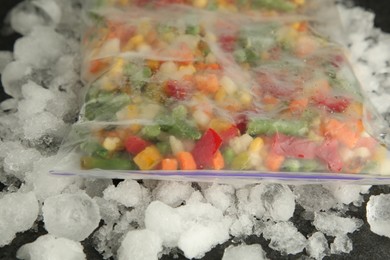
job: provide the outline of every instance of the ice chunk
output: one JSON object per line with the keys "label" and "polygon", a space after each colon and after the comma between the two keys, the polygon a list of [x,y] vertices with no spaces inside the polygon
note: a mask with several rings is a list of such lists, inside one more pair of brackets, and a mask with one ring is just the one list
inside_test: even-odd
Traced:
{"label": "ice chunk", "polygon": [[[260,184],[255,186],[250,190],[249,197],[249,203],[243,207],[255,216],[259,218],[263,217],[268,218],[277,221],[286,221],[292,217],[295,209],[295,197],[291,190],[290,190],[288,186],[280,184]],[[245,197],[244,193],[237,196],[243,196]]]}
{"label": "ice chunk", "polygon": [[316,212],[315,214],[313,223],[316,228],[327,235],[331,236],[344,235],[342,234],[352,233],[363,225],[363,220],[355,218],[341,217],[331,213],[322,213]]}
{"label": "ice chunk", "polygon": [[0,51],[0,73],[1,75],[3,71],[6,66],[13,60],[13,56],[12,52],[8,51]]}
{"label": "ice chunk", "polygon": [[32,1],[26,1],[22,2],[12,9],[10,13],[10,21],[12,29],[21,34],[24,35],[28,34],[34,27],[39,26],[50,26],[55,27],[59,23],[61,16],[61,11],[55,1],[47,0],[34,0]]}
{"label": "ice chunk", "polygon": [[153,195],[155,199],[163,202],[168,205],[172,207],[177,207],[190,197],[194,190],[191,186],[191,183],[187,182],[164,181],[161,181],[153,191]]}
{"label": "ice chunk", "polygon": [[14,49],[14,55],[16,60],[21,61],[32,66],[33,67],[39,69],[43,68],[47,68],[56,62],[58,58],[66,53],[67,49],[66,42],[62,35],[55,32],[53,28],[40,26],[38,26],[33,28],[33,29],[29,35],[19,39],[15,42]]}
{"label": "ice chunk", "polygon": [[262,260],[266,259],[265,256],[264,252],[260,244],[247,245],[243,244],[244,245],[232,246],[231,246],[225,249],[224,254],[222,260],[240,260],[238,259],[247,260]]}
{"label": "ice chunk", "polygon": [[162,242],[160,238],[153,232],[149,230],[132,230],[127,233],[118,251],[118,260],[158,260],[158,255],[162,250]]}
{"label": "ice chunk", "polygon": [[312,212],[323,210],[328,210],[336,205],[336,201],[334,197],[330,191],[326,189],[321,185],[297,185],[294,189],[294,194],[296,195],[296,199],[297,203],[301,205],[305,210]]}
{"label": "ice chunk", "polygon": [[204,190],[204,194],[207,201],[219,209],[223,211],[225,211],[230,207],[231,207],[234,201],[234,195],[235,189],[231,186],[229,185],[213,184],[211,186]]}
{"label": "ice chunk", "polygon": [[271,241],[269,247],[275,250],[279,251],[283,254],[296,254],[300,252],[305,248],[307,244],[307,240],[297,229],[291,222],[278,222],[278,223],[268,226],[264,229],[263,234],[264,238]]}
{"label": "ice chunk", "polygon": [[227,229],[223,223],[214,223],[207,225],[195,224],[191,225],[180,237],[178,243],[178,247],[183,251],[185,256],[190,259],[195,258],[199,259],[203,257],[206,252],[210,251],[213,247],[226,241],[230,238]]}
{"label": "ice chunk", "polygon": [[28,148],[27,149],[21,146],[16,149],[10,149],[4,159],[4,164],[3,166],[6,173],[14,175],[20,179],[24,179],[24,176],[27,171],[30,170],[34,162],[38,160],[42,156],[36,149]]}
{"label": "ice chunk", "polygon": [[63,177],[51,175],[49,171],[58,161],[58,156],[52,156],[50,157],[42,157],[34,163],[33,170],[26,173],[26,185],[32,188],[37,196],[38,200],[42,201],[48,197],[60,194],[64,189],[78,182],[79,177],[73,177],[69,176]]}
{"label": "ice chunk", "polygon": [[347,236],[349,235],[343,234],[345,235],[340,235],[335,237],[334,241],[331,245],[331,253],[334,254],[349,253],[352,251],[353,247],[352,240]]}
{"label": "ice chunk", "polygon": [[86,256],[83,251],[83,246],[78,242],[73,241],[65,238],[57,238],[52,235],[48,234],[39,237],[38,239],[31,243],[26,244],[21,247],[17,252],[17,258],[27,260],[85,260]]}
{"label": "ice chunk", "polygon": [[366,214],[367,220],[370,226],[371,231],[379,235],[389,237],[390,239],[390,194],[382,194],[375,196],[371,196],[367,204],[366,209]]}
{"label": "ice chunk", "polygon": [[103,197],[103,192],[108,186],[112,185],[112,180],[110,179],[103,179],[91,178],[88,178],[84,179],[84,187],[86,192],[91,198],[98,197]]}
{"label": "ice chunk", "polygon": [[52,114],[48,112],[42,112],[31,117],[26,120],[23,126],[23,132],[26,139],[35,140],[40,138],[45,135],[52,135],[56,137],[62,137],[67,131],[67,125],[61,120],[56,117]]}
{"label": "ice chunk", "polygon": [[18,61],[13,61],[6,66],[2,72],[1,78],[5,93],[15,98],[19,98],[22,97],[21,89],[22,85],[26,83],[27,82],[27,78],[32,72],[32,70],[30,66],[25,64],[25,63]]}
{"label": "ice chunk", "polygon": [[117,187],[113,185],[111,185],[105,189],[103,193],[106,200],[110,200],[115,201],[127,207],[133,207],[140,203],[141,197],[142,197],[142,193],[140,185],[136,181],[132,180],[126,180],[120,183],[119,183]]}
{"label": "ice chunk", "polygon": [[100,216],[98,204],[87,195],[83,193],[81,194],[62,194],[52,197],[46,199],[42,209],[45,227],[48,232],[56,236],[68,238],[77,241],[81,241],[88,237],[98,225],[101,218]]}
{"label": "ice chunk", "polygon": [[[34,82],[29,80],[27,83],[22,86],[22,94],[24,98],[24,102],[20,102],[18,108],[19,113],[22,118],[26,118],[35,113],[42,112],[46,106],[49,100],[56,98],[51,91],[40,86]],[[34,108],[31,104],[25,102],[36,103]]]}
{"label": "ice chunk", "polygon": [[120,218],[120,213],[118,207],[118,205],[114,203],[112,203],[100,197],[97,197],[93,198],[96,202],[98,204],[100,213],[102,220],[106,223],[112,223],[116,221]]}
{"label": "ice chunk", "polygon": [[159,201],[153,201],[146,210],[145,215],[145,224],[146,228],[156,233],[162,239],[164,246],[173,247],[177,246],[177,243],[181,234],[183,231],[183,227],[182,220],[179,214],[176,213],[174,209],[163,203]]}
{"label": "ice chunk", "polygon": [[253,217],[248,215],[249,214],[240,214],[237,219],[234,220],[230,228],[230,234],[236,237],[244,236],[248,236],[252,234],[253,232],[254,221]]}
{"label": "ice chunk", "polygon": [[181,235],[178,242],[178,246],[184,253],[187,258],[201,258],[207,252],[216,245],[224,242],[229,239],[229,227],[231,224],[228,220],[223,217],[222,211],[207,203],[194,203],[176,208],[176,212],[182,217],[182,225],[185,229]]}
{"label": "ice chunk", "polygon": [[15,233],[25,231],[31,228],[36,219],[38,215],[39,207],[38,202],[33,192],[29,192],[27,193],[12,193],[4,195],[0,200],[0,247],[4,246],[11,242],[15,236]]}
{"label": "ice chunk", "polygon": [[320,232],[317,232],[313,234],[308,238],[308,243],[306,247],[306,251],[310,257],[315,258],[313,259],[319,260],[323,259],[325,256],[329,254],[329,247],[328,242],[324,234]]}
{"label": "ice chunk", "polygon": [[363,193],[371,186],[353,185],[349,185],[334,183],[330,184],[325,185],[325,187],[331,191],[333,195],[337,200],[339,202],[344,204],[357,203],[362,199],[361,193]]}

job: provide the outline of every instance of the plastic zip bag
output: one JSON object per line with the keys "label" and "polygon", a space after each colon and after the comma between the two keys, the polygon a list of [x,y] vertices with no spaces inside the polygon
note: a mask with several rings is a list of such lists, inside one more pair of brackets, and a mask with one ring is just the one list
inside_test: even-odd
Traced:
{"label": "plastic zip bag", "polygon": [[[314,30],[318,22],[303,10],[319,10],[318,2],[313,1],[308,5],[298,5],[296,1],[281,1],[299,7],[286,13],[263,6],[247,15],[220,8],[216,11],[208,11],[181,5],[191,2],[181,1],[161,6],[162,1],[149,1],[149,6],[137,5],[131,1],[114,1],[114,5],[92,8],[84,40],[82,79],[89,85],[79,119],[62,147],[62,160],[52,172],[56,174],[77,174],[113,178],[163,178],[229,181],[233,179],[247,179],[253,181],[265,179],[317,181],[315,180],[346,180],[372,183],[377,180],[389,182],[390,178],[379,176],[389,173],[387,149],[380,144],[379,136],[369,136],[379,131],[365,115],[376,115],[366,101],[342,48]],[[244,9],[258,1],[246,1],[247,5],[237,6]],[[121,3],[129,7],[119,10],[114,6]]]}

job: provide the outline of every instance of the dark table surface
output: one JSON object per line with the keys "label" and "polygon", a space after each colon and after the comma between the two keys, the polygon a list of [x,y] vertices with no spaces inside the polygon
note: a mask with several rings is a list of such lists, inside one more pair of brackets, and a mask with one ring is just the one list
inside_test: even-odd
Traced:
{"label": "dark table surface", "polygon": [[[324,259],[360,259],[369,260],[390,259],[390,239],[376,235],[370,231],[369,225],[365,223],[359,230],[349,235],[353,242],[353,251],[349,254],[333,255]],[[376,15],[375,20],[375,26],[382,29],[383,31],[390,32],[390,1],[386,0],[354,0],[353,2],[357,5],[373,11]],[[15,259],[15,255],[18,248],[24,244],[31,242],[41,235],[46,233],[42,223],[39,223],[35,231],[31,230],[18,234],[11,244],[0,249],[0,260]],[[366,222],[366,216],[365,206],[370,195],[377,195],[381,193],[390,193],[390,186],[373,186],[368,194],[364,196],[365,202],[360,208],[351,207],[347,213],[348,215],[362,219]],[[243,240],[248,244],[260,243],[265,250],[269,259],[304,259],[302,254],[291,256],[282,256],[278,253],[268,248],[268,241],[262,238],[254,236],[250,236]],[[310,222],[303,220],[300,216],[302,210],[297,204],[297,209],[292,220],[302,234],[307,235],[315,231]],[[14,42],[20,35],[15,33],[0,35],[0,50],[12,50]],[[21,1],[19,0],[1,0],[0,15],[0,24],[1,26],[6,15],[11,8]],[[224,249],[233,242],[229,241],[207,253],[203,259],[210,260],[221,259]],[[88,239],[82,242],[88,259],[102,259],[100,255],[95,251],[90,241]],[[7,98],[0,83],[0,101]],[[163,260],[173,259],[173,255],[167,255],[162,258]],[[185,258],[179,255],[176,259],[180,260]]]}

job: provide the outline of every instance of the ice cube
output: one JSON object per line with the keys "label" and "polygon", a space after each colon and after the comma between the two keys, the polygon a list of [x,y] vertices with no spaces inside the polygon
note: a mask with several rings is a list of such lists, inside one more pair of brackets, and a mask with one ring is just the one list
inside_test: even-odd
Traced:
{"label": "ice cube", "polygon": [[353,185],[349,184],[349,185],[334,183],[330,184],[324,185],[326,186],[324,187],[331,191],[336,200],[341,203],[346,204],[355,203],[353,204],[359,203],[362,199],[361,193],[364,193],[371,186]]}
{"label": "ice cube", "polygon": [[110,200],[115,201],[127,207],[133,207],[139,204],[142,197],[142,193],[140,185],[136,181],[132,180],[125,180],[118,184],[118,186],[111,185],[106,188],[103,193],[106,200]]}
{"label": "ice cube", "polygon": [[17,258],[27,260],[85,260],[86,256],[83,251],[83,247],[80,242],[76,242],[65,238],[58,238],[49,234],[41,236],[33,242],[23,245],[17,252]]}
{"label": "ice cube", "polygon": [[158,255],[162,250],[162,242],[160,238],[153,232],[149,230],[132,230],[127,233],[124,238],[118,251],[118,260],[158,260]]}
{"label": "ice cube", "polygon": [[119,219],[121,215],[120,214],[117,204],[106,200],[100,197],[95,197],[92,199],[94,199],[99,207],[100,214],[102,219],[105,223],[113,223]]}
{"label": "ice cube", "polygon": [[238,218],[234,220],[230,228],[230,233],[232,236],[239,237],[248,236],[252,234],[253,232],[254,223],[254,219],[253,217],[248,215],[249,214],[239,214]]}
{"label": "ice cube", "polygon": [[5,173],[11,174],[22,180],[24,179],[26,172],[32,168],[34,162],[38,160],[42,156],[36,149],[28,148],[27,149],[22,146],[15,149],[10,149],[4,159],[4,165],[3,165]]}
{"label": "ice cube", "polygon": [[0,51],[0,73],[1,75],[4,69],[13,59],[13,53],[9,51]]}
{"label": "ice cube", "polygon": [[308,243],[306,247],[306,251],[310,257],[315,258],[313,259],[319,260],[323,259],[326,255],[328,255],[330,251],[329,247],[328,242],[324,234],[320,232],[315,232],[315,233],[311,235],[308,239]]}
{"label": "ice cube", "polygon": [[223,212],[227,210],[228,208],[233,206],[235,189],[232,186],[228,185],[216,184],[212,184],[211,186],[204,190],[204,195],[207,201],[219,209],[223,211]]}
{"label": "ice cube", "polygon": [[22,2],[12,9],[10,13],[10,21],[12,29],[21,34],[25,35],[31,32],[34,27],[41,26],[48,26],[55,27],[59,23],[61,15],[61,11],[55,1],[45,0],[34,0],[32,1],[26,1]]}
{"label": "ice cube", "polygon": [[21,89],[22,85],[26,83],[28,78],[32,72],[32,68],[24,63],[20,61],[13,61],[6,66],[2,72],[1,78],[2,84],[4,88],[5,93],[15,98],[21,98],[22,94]]}
{"label": "ice cube", "polygon": [[49,27],[38,26],[33,28],[33,29],[29,35],[21,38],[16,41],[14,47],[14,56],[16,60],[32,66],[34,68],[40,69],[44,68],[48,68],[60,58],[60,56],[66,54],[67,48],[66,41],[62,35],[56,33],[54,29]]}
{"label": "ice cube", "polygon": [[266,218],[270,218],[276,221],[286,221],[292,217],[295,209],[295,197],[294,195],[288,186],[280,184],[263,184],[263,183],[253,187],[250,191],[249,198],[249,204],[246,206],[252,214],[259,218],[263,217]]}
{"label": "ice cube", "polygon": [[77,194],[62,194],[47,198],[44,202],[42,210],[46,230],[51,234],[56,236],[63,237],[77,241],[82,241],[90,235],[98,225],[101,218],[99,212],[99,208],[95,201],[93,200],[87,195],[83,193]]}
{"label": "ice cube", "polygon": [[191,183],[187,182],[164,181],[161,181],[153,191],[153,197],[158,200],[172,207],[177,207],[190,197],[194,190],[191,186]]}
{"label": "ice cube", "polygon": [[155,232],[162,240],[164,246],[173,247],[177,246],[177,243],[182,232],[184,227],[180,216],[174,209],[167,205],[159,201],[153,201],[146,210],[145,215],[145,227],[150,230]]}
{"label": "ice cube", "polygon": [[48,112],[41,112],[25,120],[23,127],[23,132],[26,139],[35,140],[39,139],[45,135],[52,135],[56,137],[63,137],[67,130],[67,125],[60,119],[56,117],[52,114]]}
{"label": "ice cube", "polygon": [[331,245],[331,253],[333,254],[350,253],[353,249],[353,245],[352,240],[347,236],[349,235],[343,234],[345,235],[340,235],[336,236],[332,244]]}
{"label": "ice cube", "polygon": [[221,244],[229,239],[228,229],[225,227],[224,223],[211,223],[207,225],[195,223],[190,225],[188,229],[182,233],[178,242],[178,246],[183,252],[186,257],[190,259],[194,258],[199,259],[203,257],[205,253],[209,251],[218,244]]}
{"label": "ice cube", "polygon": [[25,231],[31,228],[36,219],[38,215],[39,207],[38,202],[33,192],[23,193],[18,192],[14,193],[5,194],[0,200],[0,248],[10,243],[14,238],[16,233],[19,232]]}
{"label": "ice cube", "polygon": [[184,253],[187,258],[201,258],[207,252],[216,245],[224,242],[229,239],[229,228],[231,224],[228,219],[225,219],[221,211],[208,203],[192,203],[176,208],[176,211],[182,219],[182,225],[184,229],[178,241],[178,246]]}
{"label": "ice cube", "polygon": [[222,260],[240,260],[238,259],[247,260],[262,260],[266,259],[265,254],[261,246],[262,245],[257,244],[249,245],[242,244],[242,245],[235,246],[231,246],[225,249]]}
{"label": "ice cube", "polygon": [[296,199],[297,203],[301,205],[305,210],[312,212],[316,212],[322,210],[327,210],[335,206],[337,202],[332,194],[329,190],[325,188],[321,185],[297,185],[294,189],[294,194],[296,195]]}
{"label": "ice cube", "polygon": [[296,254],[303,251],[307,244],[307,240],[297,229],[291,222],[277,222],[279,223],[269,225],[263,230],[263,234],[264,238],[270,241],[269,247],[282,253],[283,254]]}
{"label": "ice cube", "polygon": [[316,212],[315,214],[313,223],[316,228],[327,235],[331,236],[344,235],[342,234],[352,233],[362,226],[364,222],[360,219],[355,218],[343,217],[337,215],[332,213]]}
{"label": "ice cube", "polygon": [[371,231],[379,235],[389,237],[390,239],[390,194],[381,194],[376,196],[372,195],[369,200],[366,207],[366,212],[367,222],[369,223]]}
{"label": "ice cube", "polygon": [[64,177],[51,175],[49,172],[59,160],[57,156],[52,156],[50,157],[42,157],[34,163],[33,170],[26,173],[26,179],[25,177],[26,186],[34,190],[38,200],[42,201],[49,197],[54,196],[60,194],[63,190],[72,185],[77,185],[80,179],[79,177],[65,176]]}

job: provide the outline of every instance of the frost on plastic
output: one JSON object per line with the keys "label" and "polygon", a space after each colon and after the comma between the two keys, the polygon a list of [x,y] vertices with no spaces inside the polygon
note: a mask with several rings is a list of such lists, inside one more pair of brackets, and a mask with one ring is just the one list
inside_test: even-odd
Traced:
{"label": "frost on plastic", "polygon": [[[62,149],[66,154],[63,165],[73,165],[65,169],[60,167],[53,172],[61,174],[77,173],[98,175],[162,178],[169,176],[186,175],[193,178],[208,177],[307,179],[313,178],[357,180],[371,174],[386,174],[387,150],[378,141],[380,129],[368,124],[376,118],[376,114],[367,103],[342,48],[317,32],[322,31],[321,20],[315,20],[307,10],[320,10],[315,0],[302,5],[297,1],[281,1],[255,1],[252,6],[235,3],[220,6],[222,2],[208,1],[209,5],[199,6],[194,2],[180,1],[173,4],[157,1],[128,1],[89,3],[85,18],[86,27],[83,40],[82,78],[88,86],[79,118]],[[280,175],[270,175],[271,171]]]}

